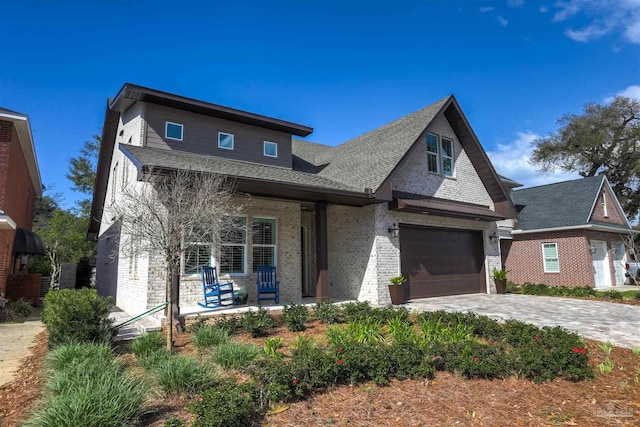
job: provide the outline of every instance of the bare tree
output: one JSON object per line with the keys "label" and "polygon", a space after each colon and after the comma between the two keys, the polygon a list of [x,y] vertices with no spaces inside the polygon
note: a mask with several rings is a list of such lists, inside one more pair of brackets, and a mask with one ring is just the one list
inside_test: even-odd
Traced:
{"label": "bare tree", "polygon": [[238,226],[236,219],[246,202],[236,195],[233,181],[219,175],[188,170],[177,170],[167,174],[155,170],[145,174],[146,182],[133,182],[125,186],[117,200],[109,209],[110,215],[121,221],[121,228],[119,249],[123,254],[136,257],[140,255],[162,255],[166,268],[166,301],[171,303],[167,305],[167,349],[173,348],[173,326],[178,325],[179,307],[179,281],[183,254],[187,254],[198,245],[206,244],[217,249],[223,235]]}

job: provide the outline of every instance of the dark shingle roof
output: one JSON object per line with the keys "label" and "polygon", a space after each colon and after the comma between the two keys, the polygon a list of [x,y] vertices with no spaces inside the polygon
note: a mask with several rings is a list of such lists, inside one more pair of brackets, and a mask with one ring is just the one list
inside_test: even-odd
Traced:
{"label": "dark shingle roof", "polygon": [[577,226],[586,225],[589,221],[593,205],[605,178],[604,175],[591,177],[517,190],[513,190],[513,201],[519,211],[518,219],[514,229],[525,231],[561,227]]}
{"label": "dark shingle roof", "polygon": [[334,148],[330,151],[331,162],[319,172],[320,176],[334,181],[338,181],[363,191],[366,187],[376,191],[389,175],[426,128],[451,97],[449,96],[429,106],[346,142]]}
{"label": "dark shingle roof", "polygon": [[292,138],[292,166],[294,170],[317,174],[329,163],[334,149],[334,147],[307,141]]}
{"label": "dark shingle roof", "polygon": [[276,167],[245,162],[198,154],[162,149],[121,144],[121,149],[129,153],[142,166],[164,169],[184,169],[199,170],[234,177],[295,184],[311,187],[348,191],[361,192],[351,186],[322,177],[315,174],[280,167]]}

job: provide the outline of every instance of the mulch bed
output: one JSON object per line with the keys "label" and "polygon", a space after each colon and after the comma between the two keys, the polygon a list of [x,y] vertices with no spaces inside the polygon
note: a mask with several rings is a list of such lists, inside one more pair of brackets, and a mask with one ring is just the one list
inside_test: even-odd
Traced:
{"label": "mulch bed", "polygon": [[[438,372],[434,380],[411,381],[393,381],[387,387],[378,387],[370,383],[338,387],[319,393],[304,401],[295,402],[279,413],[265,416],[263,426],[310,426],[331,425],[378,426],[526,426],[549,426],[572,425],[577,426],[640,425],[640,385],[634,379],[640,376],[640,357],[628,349],[614,347],[609,357],[616,364],[610,375],[600,374],[597,365],[606,358],[597,341],[586,340],[586,346],[590,353],[590,361],[596,372],[596,379],[575,383],[558,379],[538,385],[532,382],[515,378],[500,380],[465,380],[451,373]],[[16,379],[0,388],[0,427],[17,426],[39,396],[43,381],[41,370],[43,358],[46,352],[46,336],[43,332],[37,337],[30,356],[25,359]],[[189,397],[156,395],[147,405],[157,412],[145,420],[144,425],[160,427],[174,415],[189,421],[188,407]],[[177,340],[177,352],[184,354],[198,353],[188,334],[181,334]],[[283,326],[278,326],[270,335],[282,337],[286,346],[298,335],[290,332]],[[320,338],[324,333],[325,327],[314,320],[305,333]],[[252,338],[246,334],[239,334],[238,340],[263,346],[264,338]]]}

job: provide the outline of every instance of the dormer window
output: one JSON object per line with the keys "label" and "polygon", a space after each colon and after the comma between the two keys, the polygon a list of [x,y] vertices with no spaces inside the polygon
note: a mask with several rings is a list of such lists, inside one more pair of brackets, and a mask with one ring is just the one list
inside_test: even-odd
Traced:
{"label": "dormer window", "polygon": [[181,124],[167,121],[165,127],[165,138],[174,140],[183,141],[183,125]]}
{"label": "dormer window", "polygon": [[269,157],[277,158],[278,154],[277,153],[277,147],[278,149],[277,143],[266,141],[264,141],[264,156]]}
{"label": "dormer window", "polygon": [[223,149],[232,150],[234,149],[234,135],[229,133],[219,132],[218,135],[218,147]]}

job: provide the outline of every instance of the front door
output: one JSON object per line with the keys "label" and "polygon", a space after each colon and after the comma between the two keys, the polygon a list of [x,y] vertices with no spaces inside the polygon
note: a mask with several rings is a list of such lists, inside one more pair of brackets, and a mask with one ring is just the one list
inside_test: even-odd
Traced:
{"label": "front door", "polygon": [[597,288],[607,287],[611,286],[611,278],[609,264],[609,259],[607,251],[607,245],[605,241],[591,240],[590,243],[592,250],[592,259],[594,272],[595,286]]}
{"label": "front door", "polygon": [[620,285],[624,284],[625,280],[625,276],[626,268],[625,270],[626,256],[626,245],[622,242],[611,242],[612,250],[614,271],[615,279],[615,285]]}

